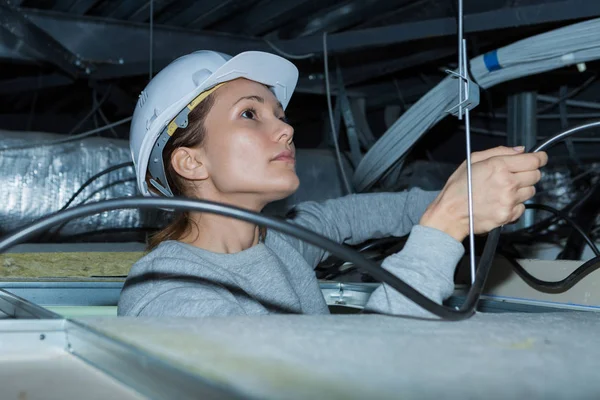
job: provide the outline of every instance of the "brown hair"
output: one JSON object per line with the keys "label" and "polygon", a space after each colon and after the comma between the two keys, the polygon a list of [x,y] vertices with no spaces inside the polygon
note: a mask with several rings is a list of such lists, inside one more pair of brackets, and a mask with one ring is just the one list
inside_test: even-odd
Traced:
{"label": "brown hair", "polygon": [[[163,158],[165,173],[169,186],[174,196],[187,196],[187,183],[175,170],[171,162],[171,157],[174,151],[180,147],[198,147],[203,144],[206,136],[206,129],[204,125],[205,120],[215,101],[215,93],[211,93],[190,112],[188,116],[188,124],[186,128],[178,128],[173,135],[171,139],[167,142],[163,151]],[[192,221],[189,212],[179,212],[175,214],[174,218],[165,228],[154,234],[148,239],[147,252],[158,246],[161,242],[169,240],[177,240],[184,236],[188,231]],[[266,235],[266,230],[261,226],[260,231],[261,241]],[[151,186],[148,181],[151,176],[147,173],[146,180],[150,188]]]}

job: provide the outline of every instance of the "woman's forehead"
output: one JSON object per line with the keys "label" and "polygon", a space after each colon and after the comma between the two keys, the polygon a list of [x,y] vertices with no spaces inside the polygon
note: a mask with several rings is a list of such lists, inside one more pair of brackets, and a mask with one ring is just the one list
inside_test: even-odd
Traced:
{"label": "woman's forehead", "polygon": [[217,101],[223,103],[231,103],[230,106],[232,105],[241,98],[245,97],[258,96],[263,98],[267,103],[277,103],[278,101],[276,97],[268,87],[260,83],[241,78],[226,83],[223,87],[219,88],[217,92]]}

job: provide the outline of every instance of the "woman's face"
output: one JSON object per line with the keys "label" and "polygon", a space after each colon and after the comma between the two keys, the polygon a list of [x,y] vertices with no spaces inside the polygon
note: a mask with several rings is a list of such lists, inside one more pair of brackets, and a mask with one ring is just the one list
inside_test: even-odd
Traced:
{"label": "woman's face", "polygon": [[284,111],[274,94],[264,85],[244,79],[237,79],[226,84],[215,92],[216,100],[205,121],[206,135],[203,147],[204,158],[209,177],[217,190],[226,198],[238,195],[256,195],[266,203],[284,198],[294,193],[300,184],[295,171],[295,149],[293,139],[294,130],[286,121]]}

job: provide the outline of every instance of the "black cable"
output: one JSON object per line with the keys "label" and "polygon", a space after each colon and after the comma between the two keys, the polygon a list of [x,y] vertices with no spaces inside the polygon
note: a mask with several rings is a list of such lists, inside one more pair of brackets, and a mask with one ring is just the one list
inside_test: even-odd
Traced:
{"label": "black cable", "polygon": [[[574,219],[593,241],[592,229],[597,216],[600,212],[600,185],[592,185],[592,194],[589,199],[583,202],[577,213],[573,217]],[[563,249],[557,258],[558,259],[569,259],[578,260],[582,258],[584,250],[586,244],[582,237],[574,232],[571,232],[568,237]]]}
{"label": "black cable", "polygon": [[376,239],[364,245],[357,250],[361,253],[368,251],[374,248],[375,248],[389,244],[396,244],[399,240],[400,242],[401,238],[395,237],[384,237],[386,238],[382,238]]}
{"label": "black cable", "polygon": [[[550,217],[537,222],[530,226],[510,232],[503,232],[503,237],[512,240],[525,237],[525,239],[539,236],[541,232],[545,231],[551,226],[556,223],[559,219],[556,215]],[[584,193],[584,194],[567,205],[560,210],[562,213],[568,215],[572,212],[577,209],[589,199],[594,192],[593,187]]]}
{"label": "black cable", "polygon": [[96,180],[105,175],[117,170],[125,168],[134,166],[133,162],[126,162],[109,167],[102,171],[96,174],[91,177],[84,183],[80,187],[71,197],[60,210],[64,210],[68,208],[71,203],[90,185]]}
{"label": "black cable", "polygon": [[551,110],[562,102],[567,100],[578,94],[582,91],[588,87],[597,79],[597,75],[594,75],[589,78],[582,84],[578,87],[569,92],[564,95],[560,96],[557,100],[537,110],[537,114],[541,114]]}
{"label": "black cable", "polygon": [[566,221],[574,230],[578,232],[592,250],[596,256],[600,256],[600,251],[594,242],[586,233],[580,226],[577,222],[561,211],[555,208],[546,205],[540,204],[526,204],[526,209],[533,209],[546,211],[552,213],[562,219]]}
{"label": "black cable", "polygon": [[467,299],[459,309],[443,306],[431,300],[393,274],[382,268],[376,263],[366,259],[359,253],[347,246],[342,245],[298,225],[239,208],[212,202],[181,198],[123,198],[81,205],[63,210],[45,217],[4,238],[0,243],[0,253],[50,228],[74,219],[112,210],[133,208],[146,209],[166,208],[181,211],[206,212],[234,218],[269,228],[294,237],[326,250],[332,254],[353,263],[358,267],[380,281],[384,282],[424,309],[441,318],[454,321],[469,318],[474,312],[487,277],[499,237],[499,228],[495,229],[489,234],[479,266],[475,281],[468,294]]}
{"label": "black cable", "polygon": [[[133,162],[126,162],[109,167],[102,171],[96,174],[91,177],[79,187],[79,188],[59,210],[60,211],[67,209],[76,198],[89,186],[95,181],[103,176],[120,169],[126,168],[134,165]],[[64,227],[67,224],[65,223],[54,229],[52,233],[48,232],[48,234],[42,236],[41,241],[47,241],[54,242],[57,238],[60,232]]]}
{"label": "black cable", "polygon": [[[343,271],[338,270],[347,262],[336,258],[332,261],[328,260],[328,262],[317,267],[320,273],[318,275],[323,279],[331,279],[345,274],[356,269],[354,266],[348,268]],[[358,252],[362,254],[366,252],[386,245],[393,244],[392,248],[395,248],[397,243],[403,239],[396,237],[385,237],[370,241],[357,249]],[[378,261],[384,257],[383,254],[387,253],[390,249],[386,249],[376,256],[368,257],[369,260]]]}
{"label": "black cable", "polygon": [[[342,271],[339,269],[347,262],[336,258],[333,260],[329,260],[317,266],[316,270],[318,279],[333,279],[346,274],[355,270],[356,268],[352,266]],[[370,241],[357,249],[358,252],[362,254],[366,252],[386,245],[393,244],[392,248],[396,248],[397,243],[403,239],[396,237],[385,237]],[[385,258],[384,254],[388,253],[390,249],[386,249],[379,254],[368,258],[369,260],[378,261]]]}
{"label": "black cable", "polygon": [[519,262],[510,255],[502,251],[498,252],[509,262],[516,272],[528,285],[537,290],[542,292],[555,294],[567,291],[580,281],[586,276],[600,267],[600,257],[597,256],[587,261],[564,279],[560,281],[549,282],[541,280],[533,276],[522,267]]}

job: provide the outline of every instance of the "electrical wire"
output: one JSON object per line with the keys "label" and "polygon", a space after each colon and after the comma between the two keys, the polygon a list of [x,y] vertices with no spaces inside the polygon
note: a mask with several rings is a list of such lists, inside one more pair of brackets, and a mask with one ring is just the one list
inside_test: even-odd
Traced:
{"label": "electrical wire", "polygon": [[[484,135],[496,137],[503,137],[503,138],[507,137],[507,133],[503,131],[493,130],[487,129],[485,128],[471,127],[471,132]],[[600,143],[600,138],[588,137],[584,137],[582,138],[572,138],[573,142],[586,143]],[[537,136],[535,140],[544,140],[550,138],[545,136]],[[466,126],[461,125],[457,128],[464,130]]]}
{"label": "electrical wire", "polygon": [[547,293],[563,293],[571,288],[586,276],[600,267],[600,257],[597,256],[587,261],[561,281],[543,281],[533,276],[523,268],[519,262],[514,257],[503,251],[497,252],[502,255],[511,265],[517,274],[531,287],[539,291]]}
{"label": "electrical wire", "polygon": [[[105,124],[105,125],[109,125],[110,123],[106,116],[105,115],[102,109],[102,107],[98,106],[97,111],[101,118]],[[97,95],[96,97],[97,92],[95,88],[93,91],[93,100],[94,104],[98,104]],[[118,133],[113,129],[115,128],[110,128],[111,131],[114,137],[117,138],[119,137]],[[96,126],[97,128],[100,126]]]}
{"label": "electrical wire", "polygon": [[93,106],[90,112],[82,119],[69,131],[68,135],[72,135],[74,133],[91,117],[97,112],[98,108],[102,106],[103,103],[107,100],[110,93],[110,85],[109,87],[103,96],[98,104]]}
{"label": "electrical wire", "polygon": [[[117,170],[125,168],[134,166],[133,162],[126,162],[109,167],[91,177],[79,187],[79,188],[59,210],[60,211],[67,209],[71,204],[84,190],[98,179],[105,175]],[[59,226],[50,233],[50,232],[42,237],[43,242],[50,241],[55,241],[59,236],[60,231],[63,229],[66,223]],[[100,189],[107,189],[105,187]],[[84,199],[84,203],[85,201],[88,199]]]}
{"label": "electrical wire", "polygon": [[[384,237],[369,242],[358,248],[357,251],[362,254],[377,248],[387,245],[392,244],[396,247],[395,245],[403,239],[396,237]],[[337,259],[332,262],[326,262],[325,265],[321,264],[317,267],[323,270],[323,274],[327,275],[331,275],[335,271],[339,270],[339,268],[346,264],[346,261]],[[380,257],[377,255],[369,258],[373,260],[377,260]],[[349,270],[355,269],[352,267],[347,270],[343,272],[345,273]],[[388,250],[387,248],[383,253],[387,252]],[[335,274],[336,277],[341,274]]]}
{"label": "electrical wire", "polygon": [[348,194],[353,193],[352,187],[346,175],[342,160],[341,152],[339,146],[333,114],[333,109],[331,99],[331,93],[329,75],[328,55],[327,48],[327,32],[323,32],[323,47],[324,69],[326,88],[326,94],[328,110],[332,136],[335,148],[338,164],[345,187]]}
{"label": "electrical wire", "polygon": [[375,278],[387,284],[424,309],[441,318],[455,321],[469,318],[474,312],[487,277],[499,237],[499,229],[490,232],[482,255],[475,282],[472,286],[463,305],[459,309],[443,306],[431,300],[390,272],[382,268],[376,263],[366,259],[359,253],[347,246],[342,245],[298,225],[232,206],[200,200],[180,198],[127,198],[116,199],[81,205],[63,210],[45,217],[0,240],[0,253],[55,226],[65,223],[73,219],[119,209],[154,209],[158,208],[211,213],[241,220],[269,228],[294,237],[323,249],[336,256],[352,263]]}
{"label": "electrical wire", "polygon": [[[567,180],[563,181],[563,184],[571,184],[578,181],[587,176],[595,172],[600,172],[600,167],[594,167],[587,169],[584,171]],[[552,189],[547,189],[549,190],[545,190],[536,192],[536,195],[546,194],[550,192],[551,192]]]}
{"label": "electrical wire", "polygon": [[100,132],[102,132],[131,121],[133,117],[128,117],[121,120],[115,122],[108,125],[75,135],[69,136],[63,139],[59,139],[45,142],[28,145],[14,147],[10,147],[0,148],[0,152],[5,151],[16,151],[39,147],[57,145],[69,142],[80,140],[88,137]]}
{"label": "electrical wire", "polygon": [[[566,98],[568,87],[563,85],[560,89],[560,93],[559,112],[561,127],[561,129],[567,129],[569,125],[567,113],[568,113],[566,104],[564,98]],[[570,158],[577,166],[581,167],[582,164],[580,159],[578,156],[571,138],[567,138],[564,142],[568,152]]]}
{"label": "electrical wire", "polygon": [[553,136],[543,143],[532,150],[531,152],[536,152],[541,151],[546,148],[554,145],[578,132],[595,127],[600,127],[600,121],[595,121],[589,123],[583,124],[569,129],[561,132],[558,134]]}
{"label": "electrical wire", "polygon": [[107,168],[91,177],[79,187],[65,204],[60,210],[64,210],[68,208],[73,201],[90,185],[98,179],[103,176],[115,171],[125,168],[134,166],[133,162],[126,162],[124,163],[118,164]]}
{"label": "electrical wire", "polygon": [[[522,228],[518,230],[504,233],[504,236],[512,237],[512,238],[524,235],[535,235],[547,229],[556,222],[558,218],[554,215],[551,217],[547,218],[532,225],[528,227]],[[591,189],[586,192],[586,193],[570,203],[562,209],[560,211],[564,214],[568,215],[574,210],[581,206],[585,201],[587,201],[594,191]]]}
{"label": "electrical wire", "polygon": [[[541,291],[548,291],[556,293],[566,291],[588,274],[600,266],[600,252],[592,240],[579,225],[563,212],[548,206],[536,204],[526,204],[526,208],[535,208],[544,210],[550,212],[563,219],[581,234],[585,241],[592,249],[596,255],[596,257],[586,262],[566,278],[561,281],[555,282],[545,282],[534,277],[524,270],[520,264],[509,255],[504,254],[505,258],[510,262],[517,273],[527,283],[534,288]],[[580,131],[588,128],[590,124],[584,125],[561,132],[535,147],[532,152],[536,152],[543,151],[550,147]]]}
{"label": "electrical wire", "polygon": [[[600,110],[600,103],[592,102],[588,101],[574,100],[568,99],[570,100],[565,100],[566,104],[573,107],[592,109],[596,110]],[[550,96],[542,95],[537,95],[537,100],[541,102],[552,103],[559,102],[560,100],[559,98]]]}
{"label": "electrical wire", "polygon": [[278,47],[266,38],[263,38],[266,44],[267,44],[275,51],[282,56],[289,59],[298,60],[302,60],[311,58],[315,56],[315,53],[309,53],[302,55],[296,55],[288,53],[284,51]]}
{"label": "electrical wire", "polygon": [[594,242],[587,234],[583,228],[575,221],[566,214],[559,210],[555,208],[546,205],[533,203],[525,204],[526,209],[542,210],[553,214],[559,218],[567,222],[584,240],[588,246],[589,246],[596,256],[600,256],[600,251]]}
{"label": "electrical wire", "polygon": [[578,87],[571,91],[566,93],[561,93],[560,96],[549,104],[537,110],[537,113],[540,114],[544,113],[550,110],[561,103],[575,96],[588,87],[597,79],[597,75],[594,75],[589,78],[582,84]]}

